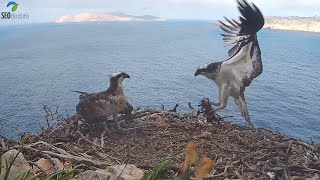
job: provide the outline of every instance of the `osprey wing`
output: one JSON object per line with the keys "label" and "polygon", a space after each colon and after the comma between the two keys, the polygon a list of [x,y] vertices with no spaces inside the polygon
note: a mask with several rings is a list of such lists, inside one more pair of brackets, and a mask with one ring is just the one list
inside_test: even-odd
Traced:
{"label": "osprey wing", "polygon": [[102,99],[109,101],[112,101],[112,99],[109,95],[104,92],[100,92],[98,93],[90,94],[81,98],[79,102],[76,107],[77,114],[82,118],[88,123],[94,123],[106,121],[107,119],[112,113],[111,113],[107,111],[96,102]]}
{"label": "osprey wing", "polygon": [[232,70],[232,72],[236,79],[240,82],[242,87],[246,87],[250,85],[251,81],[262,73],[263,68],[261,58],[261,53],[256,33],[263,27],[264,23],[264,18],[262,14],[258,8],[253,4],[249,4],[244,0],[238,0],[238,8],[242,15],[239,21],[226,19],[226,22],[219,21],[221,29],[225,31],[225,34],[222,34],[225,45],[235,45],[228,51],[229,57],[227,60],[222,63],[221,68],[227,67]]}
{"label": "osprey wing", "polygon": [[[125,99],[123,96],[114,94],[107,91],[102,91],[102,92],[91,94],[81,99],[76,107],[77,114],[79,114],[86,122],[91,123],[101,122],[106,120],[109,116],[117,114],[122,111],[126,110],[131,112],[130,108],[134,109],[133,108],[130,104],[126,103]],[[128,106],[130,105],[131,107]]]}

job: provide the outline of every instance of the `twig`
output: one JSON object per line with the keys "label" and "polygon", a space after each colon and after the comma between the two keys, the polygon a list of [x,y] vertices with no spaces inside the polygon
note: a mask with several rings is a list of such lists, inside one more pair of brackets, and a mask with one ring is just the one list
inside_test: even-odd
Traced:
{"label": "twig", "polygon": [[50,148],[59,152],[59,153],[66,154],[70,154],[68,152],[63,149],[59,148],[56,147],[46,142],[42,141],[37,141],[39,142],[36,142],[27,146],[31,147],[36,146],[40,144],[42,144]]}
{"label": "twig", "polygon": [[230,166],[225,166],[224,171],[222,173],[215,175],[208,176],[208,178],[218,177],[221,176],[225,175],[227,171]]}
{"label": "twig", "polygon": [[66,155],[54,153],[50,151],[41,151],[41,153],[42,153],[54,156],[60,158],[64,159],[68,159],[76,162],[86,162],[91,164],[95,166],[99,166],[104,165],[106,164],[102,162],[89,159],[80,157],[79,156],[69,155],[71,154],[67,155]]}
{"label": "twig", "polygon": [[83,139],[84,140],[92,145],[96,147],[100,147],[100,146],[86,138],[78,129],[78,134],[82,137],[77,141],[79,142]]}
{"label": "twig", "polygon": [[316,151],[316,148],[312,147],[312,146],[300,141],[290,141],[294,144],[296,144],[304,147],[314,152]]}

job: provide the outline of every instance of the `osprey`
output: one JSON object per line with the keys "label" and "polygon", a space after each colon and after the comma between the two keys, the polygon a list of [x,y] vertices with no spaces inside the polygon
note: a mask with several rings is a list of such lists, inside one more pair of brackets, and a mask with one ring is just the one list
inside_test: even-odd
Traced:
{"label": "osprey", "polygon": [[[83,94],[79,96],[80,100],[76,108],[76,114],[78,119],[83,119],[86,123],[91,124],[102,122],[106,122],[110,116],[113,116],[113,121],[115,121],[118,130],[121,130],[120,126],[117,121],[117,114],[127,111],[133,107],[127,102],[123,91],[123,87],[122,83],[125,78],[130,78],[130,76],[123,72],[116,72],[111,75],[110,80],[110,85],[108,89],[104,91],[98,93],[90,94],[81,92],[77,92]],[[107,126],[105,130],[109,132]]]}
{"label": "osprey", "polygon": [[[123,114],[127,115],[131,113],[132,113],[133,109],[133,106],[128,102],[126,102],[126,106],[123,110],[119,112],[119,114]],[[80,93],[79,100],[82,100],[91,95],[93,95],[86,92],[78,91],[71,91],[73,92]]]}
{"label": "osprey", "polygon": [[253,126],[250,119],[244,95],[245,88],[249,86],[253,79],[259,76],[262,72],[263,68],[261,58],[261,53],[257,37],[257,33],[264,25],[264,17],[260,11],[253,3],[249,4],[244,0],[238,0],[238,8],[242,15],[239,21],[226,19],[225,23],[219,20],[221,29],[227,34],[222,34],[226,46],[233,45],[233,46],[228,52],[228,59],[224,61],[212,63],[199,67],[195,73],[195,76],[202,75],[214,81],[217,85],[219,87],[218,102],[212,104],[218,107],[213,111],[215,112],[226,107],[227,103],[228,97],[232,96],[249,126]]}

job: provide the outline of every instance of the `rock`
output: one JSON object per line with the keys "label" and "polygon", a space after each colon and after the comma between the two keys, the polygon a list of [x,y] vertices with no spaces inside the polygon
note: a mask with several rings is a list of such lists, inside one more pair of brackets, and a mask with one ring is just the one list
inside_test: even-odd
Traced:
{"label": "rock", "polygon": [[108,180],[108,176],[107,176],[104,174],[99,173],[92,170],[88,170],[84,172],[77,175],[72,179],[70,180]]}
{"label": "rock", "polygon": [[132,164],[127,164],[129,165],[122,164],[124,165],[118,165],[110,166],[105,169],[100,169],[95,171],[98,172],[102,174],[110,175],[110,173],[112,174],[111,179],[114,177],[117,178],[121,173],[121,175],[119,178],[119,180],[139,180],[143,177],[144,173],[141,169],[137,168],[136,166]]}
{"label": "rock", "polygon": [[[110,166],[105,169],[99,169],[95,171],[89,170],[79,174],[72,179],[73,180],[87,180],[91,179],[100,180],[139,180],[143,177],[144,173],[141,169],[137,168],[135,165],[129,164],[127,166],[124,164],[122,165],[118,165]],[[121,174],[120,178],[117,177]]]}
{"label": "rock", "polygon": [[64,165],[63,164],[60,160],[56,158],[51,158],[52,162],[44,158],[42,158],[35,162],[36,166],[35,164],[34,168],[33,168],[36,173],[45,172],[46,175],[50,175],[59,171],[62,171],[64,169]]}
{"label": "rock", "polygon": [[[16,150],[10,150],[3,154],[1,158],[2,162],[2,166],[5,166],[5,162],[7,162],[9,166],[10,165],[14,159],[17,154],[19,154],[13,163],[12,167],[11,167],[9,175],[8,180],[13,180],[17,177],[25,173],[28,173],[29,171],[28,177],[25,179],[30,179],[35,176],[34,175],[33,172],[29,172],[31,169],[30,165],[28,163],[21,152],[20,153]],[[4,179],[5,174],[6,170],[5,167],[1,167],[1,172],[0,179]]]}

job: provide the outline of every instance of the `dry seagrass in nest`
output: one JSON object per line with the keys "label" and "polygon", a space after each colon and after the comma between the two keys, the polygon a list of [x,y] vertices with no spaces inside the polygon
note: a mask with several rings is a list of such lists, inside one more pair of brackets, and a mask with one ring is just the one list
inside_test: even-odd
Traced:
{"label": "dry seagrass in nest", "polygon": [[[175,154],[183,149],[188,142],[196,142],[199,156],[205,156],[214,160],[217,166],[208,179],[303,179],[320,177],[320,151],[319,146],[287,137],[281,134],[261,129],[249,128],[223,121],[219,123],[206,123],[203,118],[195,117],[189,114],[179,115],[181,114],[152,110],[144,110],[133,113],[132,120],[121,123],[126,132],[122,134],[114,132],[112,136],[100,137],[102,129],[81,125],[60,124],[55,127],[47,129],[41,135],[28,135],[24,137],[23,152],[28,161],[34,162],[42,157],[58,157],[62,162],[69,161],[79,172],[89,169],[95,169],[108,165],[129,163],[134,164],[143,169],[149,170],[171,154]],[[176,173],[179,169],[179,161],[171,165],[170,169],[166,173]],[[13,149],[20,149],[20,144],[5,146],[6,141],[2,141],[2,148]]]}

